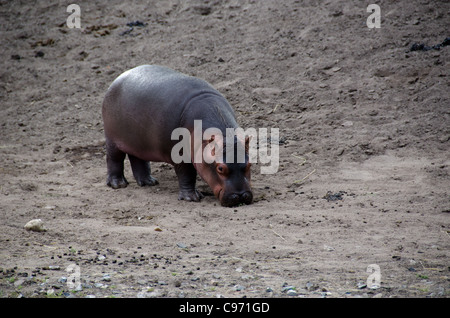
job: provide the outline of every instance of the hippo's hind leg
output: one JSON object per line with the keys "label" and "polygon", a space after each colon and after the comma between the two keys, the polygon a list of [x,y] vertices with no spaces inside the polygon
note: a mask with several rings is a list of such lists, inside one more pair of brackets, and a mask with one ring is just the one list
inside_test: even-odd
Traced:
{"label": "hippo's hind leg", "polygon": [[115,189],[127,187],[128,183],[124,176],[124,161],[126,154],[118,149],[114,143],[107,138],[106,141],[106,149],[107,171],[107,185]]}
{"label": "hippo's hind leg", "polygon": [[153,186],[158,184],[159,183],[156,179],[151,176],[150,163],[129,154],[128,153],[128,158],[129,158],[133,174],[139,186]]}
{"label": "hippo's hind leg", "polygon": [[174,164],[175,171],[177,175],[179,183],[179,200],[194,201],[198,202],[204,197],[202,193],[195,188],[197,172],[193,165],[189,163]]}

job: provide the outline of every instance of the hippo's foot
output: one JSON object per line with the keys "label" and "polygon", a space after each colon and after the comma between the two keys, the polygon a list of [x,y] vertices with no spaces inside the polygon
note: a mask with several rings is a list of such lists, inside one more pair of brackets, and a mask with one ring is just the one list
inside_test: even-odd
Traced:
{"label": "hippo's foot", "polygon": [[150,163],[141,159],[138,158],[132,155],[128,154],[128,158],[129,158],[134,177],[138,185],[142,187],[143,186],[153,186],[159,184],[159,183],[156,179],[151,176]]}
{"label": "hippo's foot", "polygon": [[181,200],[198,202],[201,201],[201,200],[204,196],[201,192],[196,189],[192,189],[194,190],[180,190],[178,199]]}
{"label": "hippo's foot", "polygon": [[159,184],[158,180],[151,176],[146,176],[148,177],[140,178],[136,179],[137,184],[142,187],[145,186],[153,186]]}
{"label": "hippo's foot", "polygon": [[128,182],[124,176],[118,176],[120,177],[114,176],[108,176],[107,181],[107,185],[114,189],[123,188],[127,187],[128,183]]}

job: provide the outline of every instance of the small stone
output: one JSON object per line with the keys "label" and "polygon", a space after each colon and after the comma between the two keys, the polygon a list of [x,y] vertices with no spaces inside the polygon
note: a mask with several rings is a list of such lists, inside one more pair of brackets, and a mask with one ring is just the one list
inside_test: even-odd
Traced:
{"label": "small stone", "polygon": [[25,224],[24,228],[29,231],[39,232],[43,232],[47,230],[44,229],[44,224],[42,220],[40,219],[34,219]]}
{"label": "small stone", "polygon": [[241,276],[241,279],[246,280],[250,280],[254,279],[254,276],[247,274],[245,274]]}
{"label": "small stone", "polygon": [[357,287],[358,289],[362,289],[367,287],[367,284],[364,282],[360,281],[359,283],[358,281]]}
{"label": "small stone", "polygon": [[271,287],[268,287],[266,288],[266,292],[270,293],[268,292],[273,292],[273,289]]}
{"label": "small stone", "polygon": [[236,291],[241,291],[245,289],[245,287],[241,285],[236,285],[232,288]]}
{"label": "small stone", "polygon": [[295,287],[293,286],[288,285],[290,286],[285,286],[282,288],[282,292],[285,293],[286,293],[291,290],[295,290]]}
{"label": "small stone", "polygon": [[297,292],[293,289],[289,289],[286,294],[289,296],[296,296],[298,295]]}
{"label": "small stone", "polygon": [[163,230],[158,226],[157,225],[154,229],[154,231],[160,232]]}
{"label": "small stone", "polygon": [[316,284],[310,283],[312,282],[307,282],[305,286],[308,291],[313,291],[319,289],[319,286]]}
{"label": "small stone", "polygon": [[107,282],[111,281],[111,278],[109,274],[104,274],[102,278],[103,281],[107,281]]}
{"label": "small stone", "polygon": [[342,124],[342,126],[347,127],[349,127],[353,126],[353,122],[351,121],[344,121]]}
{"label": "small stone", "polygon": [[67,277],[64,277],[64,276],[58,279],[59,284],[60,283],[66,283],[67,281]]}

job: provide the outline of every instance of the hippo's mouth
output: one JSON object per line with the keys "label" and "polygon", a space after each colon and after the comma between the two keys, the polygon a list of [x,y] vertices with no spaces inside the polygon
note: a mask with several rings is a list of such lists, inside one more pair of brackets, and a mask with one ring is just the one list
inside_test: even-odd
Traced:
{"label": "hippo's mouth", "polygon": [[224,188],[220,188],[220,189],[217,194],[217,199],[218,197],[219,201],[223,201],[221,200],[221,196],[223,189]]}

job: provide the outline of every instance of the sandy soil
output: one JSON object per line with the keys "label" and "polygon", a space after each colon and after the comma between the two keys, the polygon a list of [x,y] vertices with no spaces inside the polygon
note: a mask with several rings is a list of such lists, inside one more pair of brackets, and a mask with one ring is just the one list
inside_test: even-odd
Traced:
{"label": "sandy soil", "polygon": [[[0,1],[1,66],[0,77],[0,297],[437,297],[449,297],[449,187],[450,111],[449,64],[450,49],[409,51],[414,42],[434,46],[449,36],[449,1],[377,1],[381,9],[381,29],[368,29],[366,5],[360,1],[164,1],[128,2],[114,1],[81,2],[81,29],[69,29],[66,24],[68,1],[37,1]],[[107,87],[121,72],[141,64],[161,64],[207,80],[226,96],[235,109],[238,122],[244,127],[280,128],[280,170],[274,175],[260,175],[258,164],[253,166],[254,205],[224,209],[212,195],[197,204],[177,200],[177,180],[171,165],[153,163],[153,174],[160,182],[159,186],[142,188],[132,181],[127,189],[113,190],[107,186],[101,103]],[[32,219],[42,219],[46,232],[26,231],[23,226]],[[380,274],[380,285],[372,289],[365,285],[372,275]],[[77,275],[73,268],[79,269],[80,287],[67,285]],[[377,273],[366,272],[371,263],[380,266]],[[212,192],[201,180],[198,187],[207,194]],[[145,26],[126,26],[135,21],[145,22]],[[125,176],[133,181],[128,161]]]}

